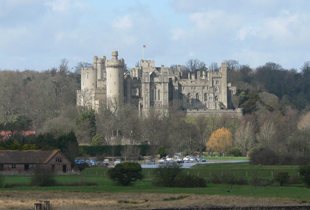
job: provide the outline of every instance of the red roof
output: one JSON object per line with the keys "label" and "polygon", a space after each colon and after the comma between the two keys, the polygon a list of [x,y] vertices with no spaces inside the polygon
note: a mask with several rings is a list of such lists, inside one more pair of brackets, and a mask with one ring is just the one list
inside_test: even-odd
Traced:
{"label": "red roof", "polygon": [[[12,135],[12,131],[0,131],[0,140],[5,140],[9,139]],[[23,136],[35,135],[35,131],[13,131],[14,136],[15,134],[19,134]]]}

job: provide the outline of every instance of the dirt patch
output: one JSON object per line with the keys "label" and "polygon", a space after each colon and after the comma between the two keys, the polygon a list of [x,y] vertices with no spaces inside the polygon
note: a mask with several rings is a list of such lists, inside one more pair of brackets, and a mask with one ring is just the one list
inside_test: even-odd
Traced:
{"label": "dirt patch", "polygon": [[20,210],[33,208],[35,203],[47,201],[50,201],[52,210],[80,210],[84,209],[93,210],[106,209],[104,210],[121,209],[147,209],[182,208],[194,206],[196,207],[217,206],[285,206],[308,205],[310,204],[299,200],[289,199],[265,198],[239,197],[235,196],[202,195],[186,194],[161,194],[139,193],[105,193],[101,192],[93,193],[69,192],[45,191],[0,191],[0,210],[5,209],[18,209]]}

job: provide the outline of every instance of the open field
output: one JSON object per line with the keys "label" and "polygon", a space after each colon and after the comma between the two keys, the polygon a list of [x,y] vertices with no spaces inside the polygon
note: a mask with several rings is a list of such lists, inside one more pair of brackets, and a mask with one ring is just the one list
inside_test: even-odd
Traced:
{"label": "open field", "polygon": [[[88,168],[79,175],[57,176],[56,178],[58,182],[64,183],[88,181],[89,182],[97,182],[98,186],[78,186],[74,187],[70,186],[66,187],[61,186],[53,187],[26,187],[4,188],[0,189],[0,210],[5,209],[29,209],[35,202],[49,200],[55,209],[98,209],[146,209],[176,207],[203,206],[249,206],[258,205],[262,206],[291,205],[310,205],[310,189],[305,188],[302,184],[296,184],[283,187],[275,185],[268,187],[257,187],[246,185],[233,185],[231,192],[226,192],[231,186],[227,184],[210,184],[205,188],[171,188],[157,187],[152,185],[152,181],[154,177],[153,169],[143,169],[145,179],[136,183],[135,186],[124,187],[120,186],[116,186],[108,179],[107,174],[108,168],[100,167]],[[272,179],[272,175],[279,171],[288,171],[291,176],[297,176],[298,166],[253,166],[248,163],[228,163],[224,164],[215,164],[197,165],[190,169],[184,169],[186,173],[202,176],[209,180],[213,173],[219,176],[228,172],[231,176],[244,177],[250,180],[253,174],[260,174],[261,178]],[[5,183],[22,183],[27,184],[30,180],[30,176],[5,176]]]}

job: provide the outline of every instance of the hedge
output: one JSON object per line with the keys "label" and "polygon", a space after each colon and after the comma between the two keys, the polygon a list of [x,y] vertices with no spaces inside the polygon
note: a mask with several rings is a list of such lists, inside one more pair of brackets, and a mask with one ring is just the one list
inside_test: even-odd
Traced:
{"label": "hedge", "polygon": [[[100,155],[105,154],[103,155],[114,156],[121,156],[121,152],[123,148],[123,146],[121,145],[103,145],[101,146],[79,146],[81,153],[92,156]],[[139,147],[140,149],[140,154],[141,156],[145,156],[149,154],[149,145],[133,145],[133,147]]]}

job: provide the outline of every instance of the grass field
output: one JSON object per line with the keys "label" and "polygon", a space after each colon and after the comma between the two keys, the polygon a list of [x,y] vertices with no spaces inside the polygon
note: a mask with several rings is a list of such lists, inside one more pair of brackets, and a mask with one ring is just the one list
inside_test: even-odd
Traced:
{"label": "grass field", "polygon": [[[68,183],[85,181],[99,183],[95,186],[75,186],[37,187],[24,187],[2,188],[1,191],[37,192],[38,191],[47,192],[76,193],[110,193],[117,195],[121,193],[140,194],[148,194],[169,195],[171,198],[171,194],[177,197],[181,195],[186,194],[201,196],[205,195],[212,196],[236,196],[239,198],[264,199],[293,199],[295,203],[304,204],[310,204],[310,189],[306,188],[301,184],[288,185],[283,187],[276,185],[265,187],[257,187],[249,185],[233,185],[230,194],[226,191],[232,186],[228,184],[210,184],[205,188],[172,188],[158,187],[151,185],[154,178],[154,169],[142,169],[146,179],[136,182],[134,186],[123,187],[114,185],[107,175],[108,168],[102,167],[91,167],[81,172],[81,175],[74,175],[56,176],[56,180],[61,183]],[[189,169],[184,169],[184,173],[196,175],[210,180],[212,176],[223,176],[228,173],[231,176],[242,177],[246,179],[251,180],[253,176],[258,174],[265,179],[273,179],[273,175],[280,171],[285,171],[289,172],[290,176],[298,176],[298,166],[271,166],[251,165],[248,163],[219,163],[217,164],[205,164],[197,165]],[[30,182],[30,176],[5,176],[5,183],[22,183],[26,184]]]}

